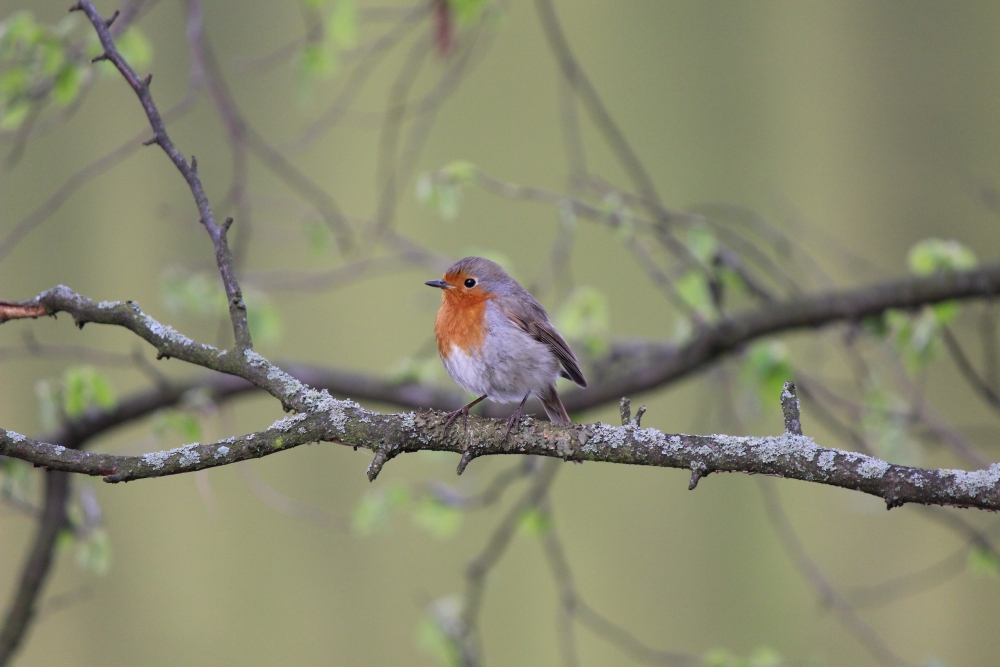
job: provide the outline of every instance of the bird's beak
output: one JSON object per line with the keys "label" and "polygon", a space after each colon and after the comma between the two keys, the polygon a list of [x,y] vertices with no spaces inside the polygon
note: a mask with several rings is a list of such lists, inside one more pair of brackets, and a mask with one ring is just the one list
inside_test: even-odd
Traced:
{"label": "bird's beak", "polygon": [[442,289],[450,289],[452,286],[443,280],[431,280],[425,282],[425,285]]}

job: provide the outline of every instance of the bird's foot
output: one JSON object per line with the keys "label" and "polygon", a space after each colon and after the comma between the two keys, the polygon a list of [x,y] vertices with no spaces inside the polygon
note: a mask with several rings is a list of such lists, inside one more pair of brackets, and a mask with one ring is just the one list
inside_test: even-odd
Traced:
{"label": "bird's foot", "polygon": [[464,406],[464,407],[452,412],[448,413],[443,431],[445,434],[460,414],[463,418],[463,430],[467,430],[467,425],[469,410],[469,406]]}
{"label": "bird's foot", "polygon": [[519,408],[515,412],[507,421],[506,429],[500,442],[501,446],[505,443],[512,430],[516,431],[520,429],[521,409]]}

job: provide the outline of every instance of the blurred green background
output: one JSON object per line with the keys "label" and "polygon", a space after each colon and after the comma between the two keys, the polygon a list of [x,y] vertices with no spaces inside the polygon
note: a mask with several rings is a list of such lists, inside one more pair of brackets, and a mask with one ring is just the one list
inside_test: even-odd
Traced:
{"label": "blurred green background", "polygon": [[[906,250],[925,236],[959,239],[984,260],[998,255],[997,218],[979,195],[1000,178],[1000,2],[612,2],[557,1],[568,38],[604,100],[647,166],[668,205],[681,210],[719,201],[758,211],[795,235],[841,286],[904,274]],[[79,600],[42,609],[17,665],[434,665],[414,638],[428,603],[463,591],[464,569],[500,518],[500,508],[470,515],[450,539],[437,539],[399,511],[386,529],[366,537],[351,530],[351,515],[366,495],[436,479],[474,490],[511,461],[479,459],[457,480],[452,456],[410,455],[392,461],[372,486],[364,475],[370,455],[323,443],[246,464],[274,489],[343,518],[330,529],[275,512],[251,493],[237,467],[112,487],[89,479],[101,504],[113,555],[106,576],[77,568],[71,549],[61,553],[44,600],[67,594]],[[743,656],[764,645],[795,661],[819,657],[828,665],[875,665],[870,655],[822,608],[783,552],[765,518],[754,478],[712,475],[689,493],[685,472],[589,464],[564,469],[553,492],[555,515],[581,593],[589,603],[655,647],[700,654],[719,646]],[[211,246],[197,223],[185,184],[159,150],[151,147],[84,187],[0,263],[0,299],[23,299],[61,282],[94,299],[130,299],[190,336],[215,343],[218,323],[166,309],[162,278],[171,271],[212,269]],[[559,126],[559,79],[531,2],[514,1],[498,21],[494,43],[441,111],[416,171],[428,172],[457,159],[469,160],[496,178],[565,191],[567,169]],[[409,270],[356,282],[341,290],[273,296],[284,333],[259,348],[269,357],[386,374],[429,345],[438,296],[421,284],[436,272]],[[929,565],[959,547],[958,538],[909,507],[887,513],[877,499],[795,482],[775,482],[806,547],[837,586],[870,584]],[[264,72],[247,72],[247,63],[303,35],[302,20],[292,2],[206,2],[206,28],[239,105],[273,145],[293,140],[334,98],[346,68],[302,98],[291,62]],[[916,664],[935,658],[948,665],[993,665],[1000,651],[998,582],[970,572],[913,598],[861,613],[895,651]],[[507,201],[470,188],[453,221],[417,201],[414,178],[401,185],[398,229],[445,256],[498,252],[523,282],[544,281],[559,215],[546,206]],[[19,166],[0,174],[0,228],[7,231],[81,167],[147,126],[140,107],[120,78],[100,79],[72,123],[30,142]],[[558,665],[555,590],[536,537],[523,533],[489,579],[481,629],[490,665]],[[613,336],[668,338],[676,315],[610,230],[581,220],[571,266],[576,281],[607,295]],[[249,176],[254,225],[247,265],[251,269],[323,269],[337,264],[335,249],[310,247],[307,205],[256,163]],[[375,207],[378,124],[357,113],[292,159],[351,215],[370,216]],[[633,401],[650,407],[643,424],[669,432],[731,431],[710,371]],[[188,69],[184,6],[160,1],[139,24],[153,46],[154,95],[163,109],[184,96]],[[225,135],[207,98],[169,130],[183,152],[194,155],[213,203],[224,199],[231,167]],[[40,433],[36,381],[62,376],[66,361],[19,359],[2,364],[0,424],[24,433]],[[996,423],[941,359],[926,390],[932,403],[995,459]],[[93,326],[77,332],[68,317],[0,327],[0,345],[17,345],[28,329],[39,339],[129,352],[138,341],[126,332]],[[204,418],[205,440],[264,427],[282,414],[275,401],[252,397]],[[32,521],[0,506],[0,600],[7,601],[33,530]],[[150,420],[95,443],[100,451],[137,453],[180,443],[179,435],[156,436]],[[826,353],[832,334],[787,336],[806,369],[836,378],[845,373]],[[398,48],[378,70],[355,106],[360,111],[381,111],[406,50]],[[637,665],[616,648],[580,629],[582,665]],[[591,168],[618,183],[625,178],[592,126],[583,121]],[[0,18],[25,7],[46,23],[61,20],[65,3],[2,1]],[[754,433],[776,433],[782,425],[776,402],[741,426]],[[119,397],[143,384],[134,371],[107,370]],[[805,412],[804,427],[824,445],[846,447]],[[435,54],[419,81],[432,83],[448,63]],[[959,465],[937,450],[925,449],[922,465]],[[617,405],[579,417],[615,422]],[[157,365],[176,377],[195,372],[172,360]],[[538,296],[553,312],[561,305],[555,290]],[[385,26],[365,24],[359,38],[369,39]]]}

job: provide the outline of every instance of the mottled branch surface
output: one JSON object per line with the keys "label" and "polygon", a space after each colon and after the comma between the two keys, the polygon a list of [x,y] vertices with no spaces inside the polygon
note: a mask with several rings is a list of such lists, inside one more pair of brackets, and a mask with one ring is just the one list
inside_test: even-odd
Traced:
{"label": "mottled branch surface", "polygon": [[521,430],[502,443],[504,421],[471,417],[467,429],[455,427],[445,431],[446,413],[434,411],[423,413],[381,414],[366,410],[353,401],[335,399],[326,392],[304,389],[299,399],[311,406],[307,411],[279,420],[266,430],[207,444],[195,443],[179,448],[136,456],[121,456],[79,451],[41,442],[11,431],[0,431],[0,455],[15,457],[45,468],[105,477],[111,483],[190,472],[272,454],[303,444],[325,441],[371,450],[376,454],[367,474],[373,480],[386,462],[403,453],[429,450],[454,452],[467,459],[500,454],[526,454],[561,458],[568,461],[593,461],[687,469],[703,478],[713,472],[739,472],[777,476],[861,491],[884,499],[889,508],[914,503],[1000,510],[1000,463],[980,471],[932,470],[896,465],[858,453],[820,447],[809,437],[793,433],[764,437],[670,434],[634,425],[614,426],[600,423],[562,426],[527,418]]}
{"label": "mottled branch surface", "polygon": [[[376,454],[367,474],[373,480],[387,461],[402,453],[425,450],[450,451],[461,454],[463,463],[484,455],[514,453],[554,456],[573,461],[599,461],[689,469],[693,472],[691,485],[712,472],[760,473],[859,490],[883,498],[890,508],[909,502],[1000,509],[1000,465],[974,472],[909,468],[852,452],[821,448],[799,431],[797,398],[783,393],[782,404],[787,432],[775,437],[667,435],[632,423],[617,427],[602,424],[559,426],[528,419],[526,427],[502,444],[502,422],[474,418],[466,431],[456,427],[445,432],[443,413],[382,415],[309,387],[251,350],[223,350],[197,343],[143,313],[135,302],[95,302],[60,285],[26,302],[3,302],[7,319],[70,313],[78,326],[90,323],[117,325],[129,329],[155,347],[160,357],[172,357],[244,379],[269,392],[297,415],[278,421],[267,430],[210,444],[196,443],[172,450],[133,457],[90,453],[37,441],[7,430],[0,437],[0,454],[22,459],[44,468],[102,476],[111,483],[188,472],[267,455],[309,442],[328,441],[371,450]],[[1000,290],[1000,267],[988,267],[981,270],[916,278],[866,289],[818,295],[771,306],[717,324],[656,368],[619,380],[604,384],[604,394],[623,383],[633,390],[647,388],[642,383],[648,373],[672,380],[679,369],[692,369],[743,341],[789,328],[820,325],[839,319],[856,319],[897,308],[993,294]]]}

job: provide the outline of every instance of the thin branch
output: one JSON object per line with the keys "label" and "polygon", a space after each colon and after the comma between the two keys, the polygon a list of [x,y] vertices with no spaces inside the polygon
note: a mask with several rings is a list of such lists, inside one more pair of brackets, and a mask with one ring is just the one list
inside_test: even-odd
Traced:
{"label": "thin branch", "polygon": [[0,633],[0,667],[6,667],[19,647],[36,612],[36,601],[49,572],[58,535],[67,523],[66,506],[69,494],[69,476],[66,472],[50,471],[45,476],[45,500],[33,545],[24,563],[12,604],[7,610]]}
{"label": "thin branch", "polygon": [[976,372],[957,339],[948,327],[942,327],[941,332],[946,347],[955,364],[967,382],[980,397],[995,411],[1000,412],[1000,395],[991,387],[989,383]]}
{"label": "thin branch", "polygon": [[560,468],[558,461],[550,459],[545,461],[535,474],[535,478],[527,491],[507,513],[495,529],[488,542],[479,555],[469,565],[466,576],[467,580],[462,616],[462,635],[460,647],[464,666],[469,667],[479,664],[478,623],[486,581],[486,577],[502,556],[512,540],[525,513],[531,509],[539,506],[547,494]]}
{"label": "thin branch", "polygon": [[72,8],[84,12],[96,31],[103,48],[103,54],[98,58],[110,60],[122,75],[139,99],[154,133],[152,143],[158,144],[171,160],[186,181],[197,206],[202,224],[208,233],[215,249],[215,257],[226,291],[236,344],[239,350],[252,350],[252,343],[246,315],[246,308],[238,282],[232,256],[226,237],[226,227],[216,224],[211,207],[197,171],[194,159],[190,162],[174,145],[167,132],[165,124],[150,92],[151,75],[141,79],[121,55],[116,46],[107,22],[95,9],[91,0],[81,0]]}
{"label": "thin branch", "polygon": [[185,473],[270,455],[304,444],[325,441],[372,450],[375,455],[367,474],[373,481],[386,462],[403,453],[419,451],[450,451],[461,455],[461,468],[480,456],[515,453],[537,455],[573,461],[599,461],[692,470],[693,482],[715,472],[739,472],[776,476],[856,490],[882,498],[889,509],[911,503],[1000,510],[1000,463],[974,472],[947,469],[933,470],[897,465],[857,453],[818,447],[810,437],[787,433],[773,437],[667,435],[653,428],[642,429],[633,424],[617,427],[602,424],[556,425],[525,418],[522,430],[503,440],[505,422],[471,417],[467,429],[447,429],[448,413],[438,412],[385,415],[366,410],[353,401],[333,399],[328,393],[309,389],[290,376],[270,366],[280,375],[270,379],[289,385],[284,394],[300,414],[277,421],[265,430],[208,444],[195,443],[167,451],[154,452],[136,457],[76,451],[0,429],[0,455],[21,459],[41,467],[103,477],[110,483]]}
{"label": "thin branch", "polygon": [[856,611],[829,582],[816,564],[808,555],[785,512],[775,489],[765,480],[761,480],[759,486],[768,519],[785,551],[805,580],[813,587],[820,599],[821,604],[831,610],[845,629],[856,638],[880,664],[896,667],[915,667],[912,663],[905,661],[887,646],[870,625],[859,616]]}
{"label": "thin branch", "polygon": [[674,666],[693,666],[703,664],[700,657],[683,653],[658,649],[649,646],[637,638],[628,630],[606,618],[595,610],[579,595],[560,539],[552,522],[551,510],[543,505],[542,511],[549,520],[549,525],[543,538],[543,543],[548,561],[559,592],[561,606],[571,620],[575,619],[599,636],[635,660],[646,664]]}

